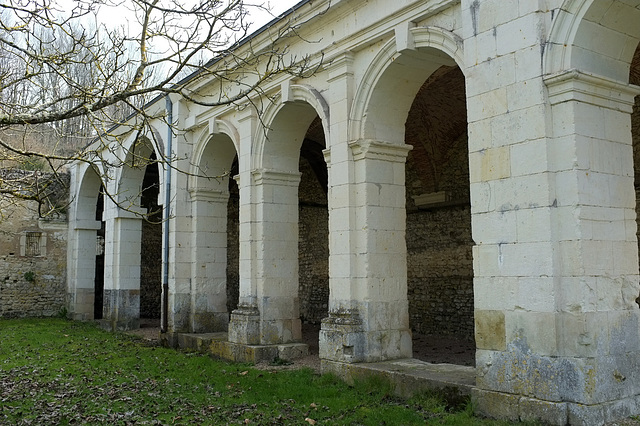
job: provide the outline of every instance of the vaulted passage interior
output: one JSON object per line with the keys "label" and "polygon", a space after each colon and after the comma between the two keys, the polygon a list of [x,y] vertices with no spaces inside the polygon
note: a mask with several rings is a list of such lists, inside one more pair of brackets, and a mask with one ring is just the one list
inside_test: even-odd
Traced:
{"label": "vaulted passage interior", "polygon": [[460,67],[444,65],[433,72],[419,90],[409,112],[406,123],[405,142],[413,147],[408,156],[406,169],[407,219],[407,274],[410,323],[413,334],[413,347],[414,357],[428,361],[473,365],[475,352],[473,309],[473,272],[469,178],[465,81]]}

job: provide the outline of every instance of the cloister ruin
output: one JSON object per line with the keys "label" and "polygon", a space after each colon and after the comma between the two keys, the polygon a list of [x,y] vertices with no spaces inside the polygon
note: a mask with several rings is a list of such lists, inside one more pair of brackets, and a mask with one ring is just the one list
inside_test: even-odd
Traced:
{"label": "cloister ruin", "polygon": [[[640,165],[640,0],[322,0],[304,1],[269,28],[297,21],[299,38],[288,38],[292,55],[307,56],[319,69],[304,79],[282,73],[268,82],[249,104],[204,108],[174,96],[160,98],[147,107],[159,115],[152,134],[138,135],[123,128],[104,162],[114,156],[127,160],[116,170],[77,164],[72,175],[68,269],[69,312],[78,320],[99,319],[113,329],[137,328],[142,315],[162,315],[164,337],[175,345],[180,334],[227,332],[226,346],[231,357],[258,346],[286,359],[300,349],[303,326],[320,323],[318,342],[323,371],[341,372],[350,365],[411,358],[413,333],[450,335],[476,342],[474,399],[480,414],[509,419],[537,419],[553,424],[596,424],[640,413],[640,376],[639,271],[636,203]],[[270,46],[272,32],[267,28],[251,37],[254,50]],[[150,226],[144,216],[162,210],[169,219]],[[203,84],[193,90],[216,95],[225,85]],[[171,158],[172,167],[138,159]],[[102,185],[114,198],[100,197]]]}

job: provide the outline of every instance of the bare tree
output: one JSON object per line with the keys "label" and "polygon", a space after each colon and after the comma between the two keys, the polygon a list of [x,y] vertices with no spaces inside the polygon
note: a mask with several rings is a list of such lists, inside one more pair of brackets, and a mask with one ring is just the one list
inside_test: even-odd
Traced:
{"label": "bare tree", "polygon": [[[281,37],[290,36],[292,27],[280,26],[273,35],[274,42],[267,48],[253,49],[248,35],[250,10],[264,7],[249,4],[242,0],[75,0],[0,0],[0,166],[28,165],[39,166],[55,171],[64,163],[76,159],[87,159],[86,152],[74,153],[77,148],[108,133],[108,129],[124,122],[130,114],[138,114],[137,126],[143,126],[149,119],[145,105],[150,99],[169,94],[178,94],[185,100],[207,106],[243,102],[258,91],[262,83],[281,71],[303,76],[313,71],[306,58],[292,57],[287,50],[286,43],[277,43]],[[213,97],[190,90],[206,81],[230,82],[234,83],[234,90],[212,91]],[[125,25],[111,26],[99,20],[100,12],[117,7],[127,18]],[[18,196],[24,192],[0,177],[0,194]],[[45,133],[53,134],[55,143],[41,136]],[[37,198],[38,191],[31,191],[32,196]]]}

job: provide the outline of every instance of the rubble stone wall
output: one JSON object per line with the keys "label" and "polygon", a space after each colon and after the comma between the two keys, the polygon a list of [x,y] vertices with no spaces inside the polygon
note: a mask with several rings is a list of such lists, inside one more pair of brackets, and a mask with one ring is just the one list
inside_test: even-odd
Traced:
{"label": "rubble stone wall", "polygon": [[59,212],[39,219],[37,202],[11,199],[5,196],[0,201],[0,318],[19,317],[52,316],[64,313],[66,301],[67,220],[65,215]]}

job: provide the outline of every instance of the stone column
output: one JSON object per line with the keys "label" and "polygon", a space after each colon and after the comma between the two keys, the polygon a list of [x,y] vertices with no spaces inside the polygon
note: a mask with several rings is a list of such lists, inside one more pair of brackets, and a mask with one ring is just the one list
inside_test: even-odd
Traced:
{"label": "stone column", "polygon": [[[192,204],[189,198],[189,178],[185,170],[189,170],[193,148],[193,132],[188,131],[187,122],[189,111],[188,102],[177,96],[172,96],[174,126],[171,130],[173,137],[171,154],[164,153],[171,159],[171,168],[166,167],[161,172],[164,178],[159,196],[169,219],[163,222],[163,235],[168,232],[168,258],[166,267],[168,272],[167,292],[166,296],[167,304],[167,330],[163,338],[167,339],[172,346],[176,344],[176,333],[184,333],[192,331],[192,275],[194,262],[192,248],[193,237],[192,212]],[[165,199],[167,178],[167,173],[171,173],[171,200],[167,207]]]}
{"label": "stone column", "polygon": [[[574,424],[595,425],[637,413],[640,399],[640,312],[635,302],[639,289],[630,115],[636,90],[625,84],[573,71],[545,78],[549,106],[532,106],[527,112],[509,111],[500,116],[478,121],[473,127],[491,125],[493,146],[472,152],[471,160],[474,248],[477,385],[474,395],[479,412],[492,416],[516,419],[540,419],[551,424]],[[515,114],[527,117],[527,125],[500,138],[498,123],[517,122]],[[483,134],[471,132],[470,146],[480,143]],[[534,133],[547,137],[525,137]]]}
{"label": "stone column", "polygon": [[[140,273],[141,251],[141,217],[130,211],[125,211],[116,207],[105,210],[105,280],[103,314],[103,323],[105,327],[114,330],[126,330],[139,328],[140,302]],[[142,211],[137,213],[141,215]]]}
{"label": "stone column", "polygon": [[254,175],[256,202],[256,215],[255,238],[257,243],[255,257],[257,267],[256,274],[257,306],[260,313],[260,343],[264,345],[295,342],[301,341],[301,322],[299,316],[298,281],[298,239],[298,187],[300,180],[300,172],[284,172],[268,170],[255,170]]}
{"label": "stone column", "polygon": [[191,332],[200,333],[227,331],[229,316],[226,305],[227,301],[227,204],[229,195],[227,191],[197,189],[191,191],[192,208],[193,246],[194,261],[193,265],[191,289]]}
{"label": "stone column", "polygon": [[69,315],[76,320],[89,320],[94,318],[95,286],[95,272],[97,248],[97,231],[101,226],[100,221],[90,220],[77,220],[70,224],[72,228],[68,252],[68,279]]}
{"label": "stone column", "polygon": [[[331,368],[331,362],[369,362],[408,357],[412,354],[411,336],[408,316],[405,231],[406,225],[405,198],[405,161],[411,146],[368,140],[359,140],[349,144],[353,161],[353,181],[351,185],[336,185],[339,171],[335,169],[336,164],[331,160],[330,173],[333,178],[331,185],[330,236],[331,293],[329,318],[323,320],[320,335],[320,356],[323,361],[323,368]],[[339,206],[334,204],[339,197],[350,204]],[[338,167],[347,166],[343,161]]]}
{"label": "stone column", "polygon": [[257,266],[255,253],[259,242],[255,239],[256,215],[256,206],[253,202],[254,178],[252,171],[252,145],[256,130],[260,128],[256,113],[252,107],[247,107],[246,115],[239,120],[240,146],[240,151],[238,155],[239,173],[235,178],[239,187],[239,301],[238,308],[231,313],[230,318],[228,337],[229,342],[242,345],[260,345],[260,315],[257,302]]}

